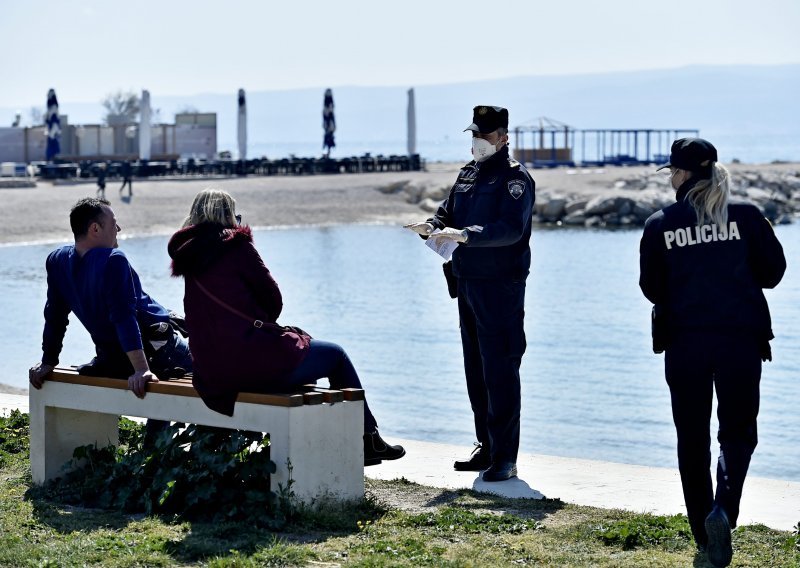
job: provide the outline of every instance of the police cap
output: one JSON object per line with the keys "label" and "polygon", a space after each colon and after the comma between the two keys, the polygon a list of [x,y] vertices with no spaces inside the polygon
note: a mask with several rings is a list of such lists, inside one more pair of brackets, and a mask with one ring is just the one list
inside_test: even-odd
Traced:
{"label": "police cap", "polygon": [[480,105],[473,108],[473,122],[464,131],[476,131],[485,134],[491,133],[495,131],[499,128],[508,128],[508,109],[498,106]]}
{"label": "police cap", "polygon": [[671,153],[669,162],[659,167],[657,171],[665,168],[672,167],[692,172],[710,176],[712,166],[713,162],[719,161],[716,148],[709,141],[699,138],[682,138],[674,141],[671,147]]}

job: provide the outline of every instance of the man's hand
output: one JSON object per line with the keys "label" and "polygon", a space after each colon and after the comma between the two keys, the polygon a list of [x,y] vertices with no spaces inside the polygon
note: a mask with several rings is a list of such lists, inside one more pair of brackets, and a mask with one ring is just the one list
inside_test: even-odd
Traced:
{"label": "man's hand", "polygon": [[404,225],[403,227],[409,229],[418,234],[424,236],[430,235],[430,233],[435,229],[431,223],[423,222],[418,223],[413,223]]}
{"label": "man's hand", "polygon": [[144,398],[146,391],[146,384],[149,382],[159,382],[159,379],[148,369],[137,371],[128,378],[128,388],[133,391],[138,398]]}
{"label": "man's hand", "polygon": [[453,228],[449,227],[446,227],[434,235],[431,235],[431,237],[436,239],[443,238],[450,239],[460,243],[465,243],[468,239],[467,231]]}
{"label": "man's hand", "polygon": [[41,389],[44,379],[44,377],[54,370],[54,366],[52,365],[46,364],[39,362],[29,369],[29,380],[32,386],[37,389]]}

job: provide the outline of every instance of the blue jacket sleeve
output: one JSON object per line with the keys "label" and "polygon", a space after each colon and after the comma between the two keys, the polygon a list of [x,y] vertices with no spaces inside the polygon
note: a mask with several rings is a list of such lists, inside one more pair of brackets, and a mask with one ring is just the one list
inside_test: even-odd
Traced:
{"label": "blue jacket sleeve", "polygon": [[526,228],[531,221],[534,202],[534,195],[535,187],[532,179],[521,171],[508,178],[506,186],[502,188],[503,194],[498,219],[484,226],[481,232],[468,227],[468,240],[464,245],[468,247],[498,247],[512,245],[521,239],[525,233]]}
{"label": "blue jacket sleeve", "polygon": [[42,363],[54,366],[58,364],[64,336],[69,322],[68,317],[70,309],[58,286],[59,279],[55,267],[55,256],[58,252],[53,252],[48,257],[46,262],[47,278],[47,298],[44,310],[44,317],[45,321],[42,346]]}
{"label": "blue jacket sleeve", "polygon": [[[440,230],[448,226],[452,215],[453,193],[453,189],[452,187],[447,197],[439,206],[433,217],[427,219],[427,222],[432,224],[434,228]],[[421,236],[427,240],[427,236]]]}
{"label": "blue jacket sleeve", "polygon": [[130,264],[122,251],[115,251],[109,258],[105,271],[104,286],[103,294],[110,321],[114,326],[121,346],[125,352],[136,350],[143,348],[142,338],[136,315],[136,294]]}

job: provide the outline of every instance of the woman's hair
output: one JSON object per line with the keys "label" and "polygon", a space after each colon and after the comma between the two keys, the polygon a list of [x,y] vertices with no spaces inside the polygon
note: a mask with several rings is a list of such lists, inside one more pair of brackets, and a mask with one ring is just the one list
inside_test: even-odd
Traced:
{"label": "woman's hair", "polygon": [[235,216],[235,202],[231,195],[222,190],[214,189],[206,189],[197,194],[192,204],[189,215],[183,223],[183,227],[205,223],[213,223],[222,225],[226,227],[235,227],[237,223]]}
{"label": "woman's hair", "polygon": [[695,210],[699,226],[704,225],[707,220],[719,226],[727,225],[728,215],[728,203],[730,195],[730,173],[725,166],[717,162],[712,162],[711,178],[701,180],[687,192],[685,199],[689,201]]}

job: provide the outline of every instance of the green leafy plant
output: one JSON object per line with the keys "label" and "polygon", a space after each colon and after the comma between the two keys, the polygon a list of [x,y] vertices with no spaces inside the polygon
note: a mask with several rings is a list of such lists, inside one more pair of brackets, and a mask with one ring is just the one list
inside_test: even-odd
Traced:
{"label": "green leafy plant", "polygon": [[786,539],[785,546],[786,550],[793,550],[800,555],[800,521],[794,527],[790,536]]}
{"label": "green leafy plant", "polygon": [[597,538],[607,545],[621,545],[624,550],[630,550],[638,547],[653,546],[665,546],[669,548],[683,548],[692,540],[691,531],[686,517],[682,515],[666,516],[658,516],[640,515],[632,518],[594,527],[593,531]]}
{"label": "green leafy plant", "polygon": [[291,493],[286,494],[280,502],[269,486],[269,475],[275,472],[275,464],[269,460],[269,440],[259,433],[180,424],[171,425],[158,435],[152,448],[143,448],[142,429],[139,425],[126,424],[121,431],[122,446],[95,447],[91,445],[77,448],[68,467],[71,471],[49,485],[46,490],[49,496],[65,502],[75,502],[91,506],[152,514],[166,514],[194,520],[221,521],[247,520],[275,528],[282,526],[291,512]]}
{"label": "green leafy plant", "polygon": [[13,456],[22,455],[27,458],[29,452],[29,416],[16,410],[12,410],[7,417],[0,416],[0,467],[7,463]]}

